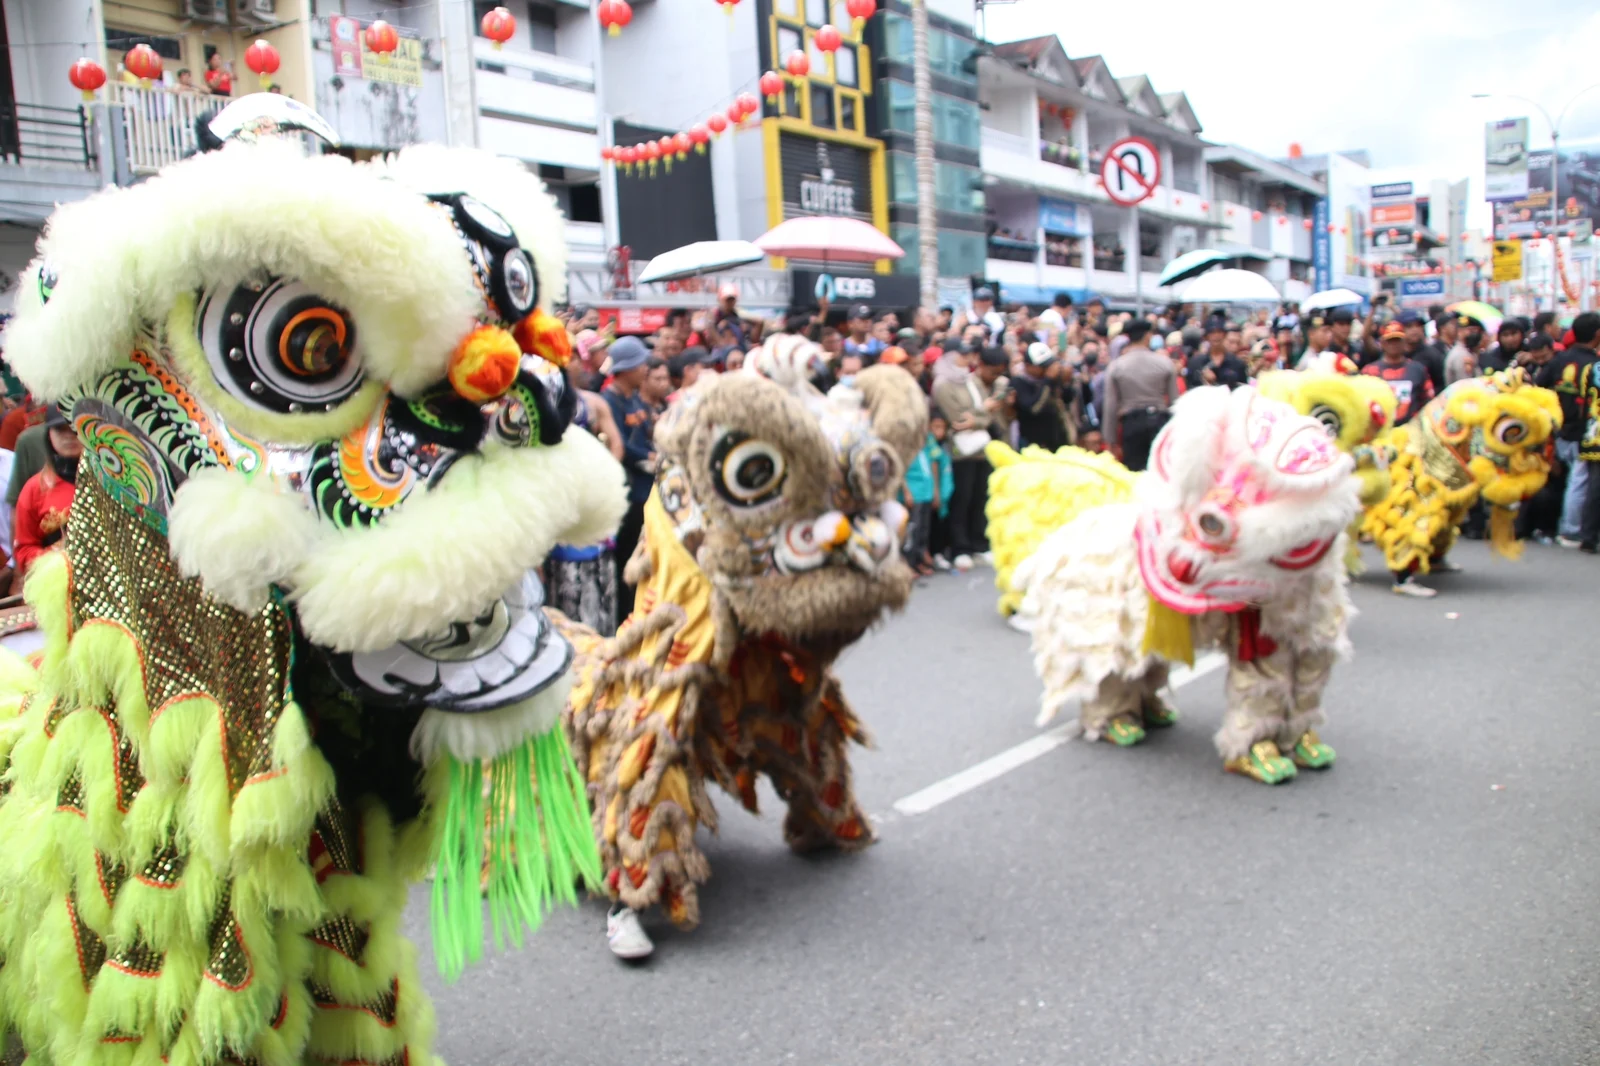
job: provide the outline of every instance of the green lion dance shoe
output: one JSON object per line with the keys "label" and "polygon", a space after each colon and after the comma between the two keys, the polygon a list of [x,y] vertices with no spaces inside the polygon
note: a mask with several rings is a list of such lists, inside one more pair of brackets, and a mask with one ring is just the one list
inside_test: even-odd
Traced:
{"label": "green lion dance shoe", "polygon": [[1143,741],[1146,736],[1145,730],[1132,715],[1120,714],[1108,721],[1102,732],[1102,739],[1122,747],[1131,747]]}
{"label": "green lion dance shoe", "polygon": [[1335,750],[1330,746],[1322,742],[1314,730],[1307,730],[1297,741],[1292,750],[1293,761],[1299,767],[1307,769],[1326,769],[1334,763],[1336,756]]}
{"label": "green lion dance shoe", "polygon": [[1145,728],[1150,729],[1167,728],[1177,723],[1180,716],[1176,708],[1157,693],[1143,698],[1141,709]]}
{"label": "green lion dance shoe", "polygon": [[1224,762],[1226,771],[1250,777],[1261,783],[1275,785],[1293,779],[1297,772],[1294,763],[1282,755],[1276,743],[1270,740],[1264,740],[1253,745],[1247,753]]}

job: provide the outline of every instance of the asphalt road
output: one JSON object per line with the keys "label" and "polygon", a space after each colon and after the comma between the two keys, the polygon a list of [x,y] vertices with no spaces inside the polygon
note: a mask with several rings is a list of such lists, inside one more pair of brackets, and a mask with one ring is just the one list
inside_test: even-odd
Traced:
{"label": "asphalt road", "polygon": [[[1223,773],[1209,739],[1222,714],[1221,674],[1198,677],[1176,694],[1186,720],[1130,751],[1074,740],[920,814],[897,813],[895,802],[1032,738],[1037,689],[1025,642],[994,614],[990,571],[931,580],[907,610],[850,652],[840,667],[847,692],[879,744],[855,759],[858,791],[880,827],[881,843],[858,856],[793,857],[781,843],[781,810],[771,796],[760,819],[719,795],[723,832],[706,844],[714,875],[702,894],[702,927],[682,935],[655,919],[656,957],[640,968],[621,964],[604,949],[602,903],[554,916],[525,951],[491,958],[446,989],[424,963],[440,1017],[439,1053],[453,1066],[488,1064],[1117,1064],[1571,1064],[1600,1064],[1600,795],[1591,761],[1600,751],[1600,698],[1594,666],[1600,559],[1533,545],[1520,563],[1491,560],[1481,544],[1456,550],[1466,572],[1433,580],[1443,593],[1429,602],[1392,596],[1378,574],[1357,582],[1356,660],[1334,672],[1324,737],[1340,754],[1335,768],[1273,789]],[[427,949],[425,885],[413,895],[409,931]]]}

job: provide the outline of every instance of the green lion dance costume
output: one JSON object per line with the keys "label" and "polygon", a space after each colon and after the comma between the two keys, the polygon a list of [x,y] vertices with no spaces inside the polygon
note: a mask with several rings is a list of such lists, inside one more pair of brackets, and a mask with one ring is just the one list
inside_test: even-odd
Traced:
{"label": "green lion dance costume", "polygon": [[896,500],[904,469],[926,437],[926,402],[912,377],[896,367],[872,368],[824,397],[805,381],[809,363],[821,350],[796,336],[780,335],[753,353],[744,371],[705,379],[670,408],[655,431],[662,462],[628,578],[639,587],[634,613],[609,642],[560,620],[581,653],[568,721],[574,753],[591,782],[594,820],[610,896],[635,912],[659,904],[675,924],[688,929],[699,922],[698,885],[710,876],[709,864],[694,840],[698,825],[717,825],[706,785],[715,782],[754,812],[757,780],[765,775],[788,807],[784,836],[794,850],[864,847],[874,835],[852,792],[847,745],[867,740],[830,667],[887,610],[904,605],[914,580],[898,549],[906,511]]}
{"label": "green lion dance costume", "polygon": [[26,587],[46,642],[30,664],[5,659],[0,724],[0,1061],[65,1065],[430,1063],[434,1020],[400,924],[408,884],[434,863],[434,943],[448,975],[483,948],[482,884],[499,937],[512,939],[599,868],[581,788],[558,725],[573,649],[548,623],[534,570],[554,543],[595,541],[613,529],[624,508],[621,470],[587,433],[563,434],[575,398],[562,382],[563,334],[542,310],[559,296],[564,272],[559,213],[521,166],[473,152],[422,147],[363,166],[262,135],[280,127],[332,134],[315,115],[280,97],[249,97],[219,114],[210,131],[235,141],[147,180],[58,210],[24,283],[6,352],[35,394],[60,403],[85,446],[63,549],[39,561]]}

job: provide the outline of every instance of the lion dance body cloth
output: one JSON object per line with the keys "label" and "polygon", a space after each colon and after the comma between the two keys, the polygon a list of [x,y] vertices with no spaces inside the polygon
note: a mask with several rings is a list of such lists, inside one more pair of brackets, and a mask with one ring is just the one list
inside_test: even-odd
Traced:
{"label": "lion dance body cloth", "polygon": [[848,746],[868,740],[830,667],[887,610],[904,606],[914,580],[898,549],[907,514],[896,498],[905,467],[925,438],[926,403],[911,376],[894,367],[872,368],[823,397],[805,379],[817,346],[784,334],[756,351],[742,372],[706,378],[671,407],[655,431],[662,462],[628,578],[638,586],[636,608],[614,640],[606,641],[561,620],[580,652],[568,723],[573,749],[590,782],[594,822],[610,895],[635,911],[658,904],[678,926],[693,927],[699,920],[698,888],[711,872],[694,839],[697,827],[717,825],[706,785],[714,782],[755,812],[757,779],[765,775],[788,807],[784,836],[794,850],[863,847],[874,837],[851,787]]}
{"label": "lion dance body cloth", "polygon": [[[1196,647],[1219,647],[1229,656],[1227,712],[1215,741],[1228,769],[1271,784],[1289,779],[1301,767],[1331,765],[1334,751],[1318,739],[1322,694],[1335,661],[1348,654],[1347,623],[1351,615],[1342,547],[1346,528],[1360,511],[1352,461],[1330,438],[1323,422],[1248,388],[1205,387],[1187,392],[1153,446],[1151,468],[1135,480],[1124,470],[1097,471],[1103,461],[1073,460],[1070,454],[1013,458],[1011,466],[1052,463],[1060,480],[1054,492],[1033,488],[1036,496],[1078,496],[1092,501],[1030,551],[1018,544],[1035,538],[1017,500],[990,501],[995,552],[1027,553],[1012,579],[1024,598],[1020,611],[1033,619],[1034,661],[1044,686],[1041,724],[1078,699],[1086,735],[1127,746],[1141,741],[1147,728],[1172,724],[1177,714],[1161,694],[1173,662],[1193,663]],[[1002,484],[1022,486],[1032,481],[1012,475]],[[1085,477],[1099,482],[1084,492]]]}
{"label": "lion dance body cloth", "polygon": [[435,1023],[400,923],[408,887],[432,862],[434,945],[447,977],[484,948],[483,885],[497,937],[518,941],[550,905],[600,873],[582,788],[558,723],[574,651],[544,616],[536,568],[554,543],[590,543],[610,533],[625,509],[622,471],[587,433],[563,433],[575,399],[560,375],[564,335],[546,313],[565,276],[559,214],[522,166],[473,152],[421,147],[361,166],[266,135],[275,127],[322,130],[321,120],[281,97],[245,97],[210,124],[229,143],[130,187],[60,209],[25,280],[6,352],[35,394],[59,402],[85,446],[64,549],[41,558],[26,585],[46,642],[30,664],[6,657],[0,672],[0,1060],[56,1064],[428,1064]]}

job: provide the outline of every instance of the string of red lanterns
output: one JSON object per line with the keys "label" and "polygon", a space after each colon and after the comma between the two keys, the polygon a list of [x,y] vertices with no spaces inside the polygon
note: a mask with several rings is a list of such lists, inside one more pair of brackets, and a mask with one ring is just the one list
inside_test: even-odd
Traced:
{"label": "string of red lanterns", "polygon": [[746,119],[760,111],[760,99],[750,92],[739,93],[723,113],[715,113],[686,130],[634,145],[602,148],[600,155],[604,163],[622,166],[624,175],[635,176],[635,167],[641,167],[636,176],[655,176],[657,163],[663,163],[667,172],[671,171],[673,161],[685,159],[691,151],[704,155],[709,141],[731,128],[740,128]]}

